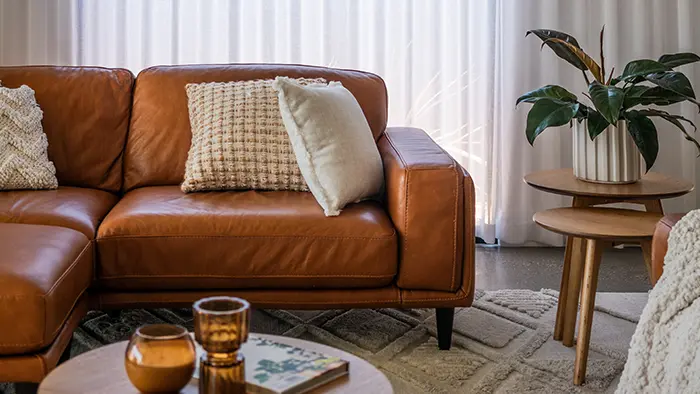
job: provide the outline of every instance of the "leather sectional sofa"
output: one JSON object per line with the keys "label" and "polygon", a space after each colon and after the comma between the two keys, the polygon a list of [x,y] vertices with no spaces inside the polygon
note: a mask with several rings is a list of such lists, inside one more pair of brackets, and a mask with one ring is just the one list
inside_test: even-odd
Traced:
{"label": "leather sectional sofa", "polygon": [[[436,308],[439,347],[449,349],[454,307],[471,305],[474,289],[474,186],[468,173],[424,132],[413,128],[387,128],[387,92],[383,81],[377,75],[356,71],[303,66],[245,64],[153,67],[142,71],[136,79],[129,70],[88,67],[0,67],[0,81],[6,87],[31,86],[44,113],[43,125],[49,141],[49,157],[56,166],[60,188],[48,191],[5,191],[0,193],[0,381],[39,382],[60,360],[80,319],[91,309],[189,306],[196,299],[215,294],[235,295],[250,300],[255,307],[301,309],[393,307],[400,308]],[[337,217],[327,218],[310,193],[288,192],[236,191],[185,194],[179,191],[191,138],[185,90],[185,83],[273,78],[278,75],[339,80],[356,96],[372,129],[384,162],[386,189],[384,202],[367,201],[350,205]]]}

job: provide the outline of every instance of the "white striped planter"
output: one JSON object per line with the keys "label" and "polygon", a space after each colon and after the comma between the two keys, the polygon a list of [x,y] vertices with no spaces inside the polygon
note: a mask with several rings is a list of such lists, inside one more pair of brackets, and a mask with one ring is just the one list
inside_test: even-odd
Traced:
{"label": "white striped planter", "polygon": [[581,123],[574,121],[573,132],[573,161],[574,175],[581,180],[597,183],[614,184],[625,184],[637,182],[643,173],[641,155],[633,140],[628,132],[626,122],[621,120],[617,122],[617,127],[610,126],[592,141],[589,136],[587,128],[587,120]]}

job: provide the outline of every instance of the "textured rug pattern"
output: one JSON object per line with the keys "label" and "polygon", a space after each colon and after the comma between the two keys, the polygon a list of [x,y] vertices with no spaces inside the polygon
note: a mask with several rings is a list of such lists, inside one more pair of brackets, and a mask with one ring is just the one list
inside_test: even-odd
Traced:
{"label": "textured rug pattern", "polygon": [[[433,309],[367,309],[312,311],[274,310],[254,310],[251,331],[300,338],[336,347],[366,359],[382,370],[393,384],[396,393],[544,393],[613,392],[623,368],[630,339],[646,299],[646,293],[600,293],[596,308],[586,384],[580,388],[572,385],[575,349],[565,347],[551,338],[556,311],[557,291],[500,290],[491,292],[478,291],[472,308],[458,309],[455,318],[452,350],[446,352],[437,350],[435,319]],[[135,328],[145,323],[168,322],[180,324],[192,329],[191,311],[187,309],[138,309],[108,313],[91,311],[74,334],[72,356],[105,344],[128,339]],[[12,392],[5,386],[6,393]]]}

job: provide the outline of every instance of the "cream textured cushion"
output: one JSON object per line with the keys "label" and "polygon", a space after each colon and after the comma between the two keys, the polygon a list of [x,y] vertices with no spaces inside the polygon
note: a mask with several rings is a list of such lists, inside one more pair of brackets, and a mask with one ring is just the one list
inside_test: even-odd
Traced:
{"label": "cream textured cushion", "polygon": [[54,189],[58,187],[55,167],[48,157],[47,151],[48,145],[47,137],[42,128],[43,113],[36,102],[34,90],[23,84],[20,88],[13,89],[0,86],[0,190],[39,189]]}
{"label": "cream textured cushion", "polygon": [[293,80],[283,77],[277,77],[273,86],[278,93],[280,110],[300,168],[309,188],[327,216],[337,216],[346,204],[377,195],[383,187],[383,166],[372,132],[361,108],[354,96],[339,82],[331,82],[327,85],[313,85],[303,86]]}
{"label": "cream textured cushion", "polygon": [[[273,80],[254,80],[248,81],[202,83],[186,85],[192,136],[192,142],[186,163],[185,178],[180,188],[185,192],[213,190],[244,189],[309,191],[301,174],[280,114],[276,93],[272,87]],[[323,79],[302,79],[299,83],[325,83]]]}

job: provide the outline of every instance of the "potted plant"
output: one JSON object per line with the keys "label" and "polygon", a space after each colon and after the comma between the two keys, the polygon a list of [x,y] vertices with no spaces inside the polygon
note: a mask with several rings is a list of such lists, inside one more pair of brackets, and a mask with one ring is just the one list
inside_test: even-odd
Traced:
{"label": "potted plant", "polygon": [[657,130],[651,119],[660,118],[673,124],[700,152],[700,144],[688,131],[685,125],[696,126],[689,119],[655,108],[688,101],[700,107],[689,79],[683,73],[673,70],[679,66],[700,61],[700,57],[692,53],[680,53],[664,55],[657,60],[642,59],[629,62],[620,75],[613,77],[614,66],[607,77],[603,49],[604,27],[600,34],[600,64],[582,49],[576,39],[569,34],[552,30],[529,30],[526,35],[533,34],[542,41],[541,49],[546,45],[558,56],[582,71],[589,90],[583,94],[590,102],[585,104],[574,94],[559,85],[548,85],[525,94],[517,99],[516,106],[522,102],[534,104],[527,115],[526,135],[531,146],[539,134],[548,127],[561,126],[568,123],[572,125],[574,146],[574,173],[579,179],[601,183],[633,183],[641,178],[640,153],[645,163],[646,172],[652,167],[657,157],[659,146]]}

